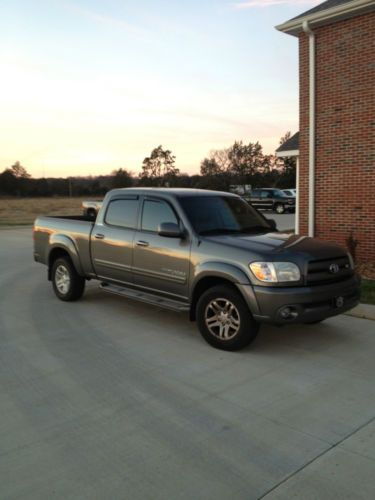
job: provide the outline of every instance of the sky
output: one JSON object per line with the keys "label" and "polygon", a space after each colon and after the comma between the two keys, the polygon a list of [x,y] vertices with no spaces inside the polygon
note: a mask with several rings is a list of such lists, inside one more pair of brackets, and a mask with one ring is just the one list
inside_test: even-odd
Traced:
{"label": "sky", "polygon": [[275,26],[321,2],[315,0],[145,0],[3,0],[0,7],[0,171],[18,161],[35,177],[108,174],[114,169],[125,168],[135,173],[140,172],[143,159],[159,144],[171,150],[176,157],[176,165],[182,173],[198,173],[201,160],[213,150],[228,147],[236,140],[262,143],[265,153],[273,153],[285,131],[295,132],[298,128],[298,43],[296,38],[276,31]]}

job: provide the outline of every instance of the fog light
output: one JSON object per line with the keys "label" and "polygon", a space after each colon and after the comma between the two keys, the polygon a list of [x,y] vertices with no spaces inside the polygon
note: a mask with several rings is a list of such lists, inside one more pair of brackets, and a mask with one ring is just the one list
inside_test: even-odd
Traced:
{"label": "fog light", "polygon": [[291,309],[288,307],[287,307],[281,310],[281,316],[285,319],[289,317],[291,313]]}
{"label": "fog light", "polygon": [[298,315],[298,314],[294,308],[289,306],[286,306],[280,310],[280,315],[283,319],[287,320],[288,319],[293,319],[297,317]]}

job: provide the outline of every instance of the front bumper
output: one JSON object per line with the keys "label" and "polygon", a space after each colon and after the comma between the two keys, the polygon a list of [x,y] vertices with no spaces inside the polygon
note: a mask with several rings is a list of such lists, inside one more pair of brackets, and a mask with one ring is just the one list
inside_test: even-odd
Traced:
{"label": "front bumper", "polygon": [[[251,303],[247,301],[254,317],[257,321],[277,324],[296,323],[305,323],[318,321],[333,316],[340,314],[355,307],[359,303],[360,295],[360,278],[356,275],[346,280],[336,283],[313,286],[277,288],[257,286],[254,285]],[[290,316],[285,316],[286,308],[291,312]]]}

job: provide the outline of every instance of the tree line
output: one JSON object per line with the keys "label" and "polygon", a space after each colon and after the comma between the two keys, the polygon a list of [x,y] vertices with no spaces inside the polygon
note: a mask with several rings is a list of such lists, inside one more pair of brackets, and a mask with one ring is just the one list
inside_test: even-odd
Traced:
{"label": "tree line", "polygon": [[[138,186],[160,186],[197,188],[229,191],[232,186],[271,187],[286,188],[295,186],[295,158],[289,158],[280,159],[272,155],[265,154],[259,142],[251,142],[235,141],[233,145],[228,148],[211,151],[209,155],[201,161],[199,174],[191,175],[181,172],[176,166],[176,158],[169,149],[164,149],[161,145],[153,149],[150,155],[143,160],[141,173],[137,175],[125,168],[120,168],[113,171],[108,175],[94,176],[74,176],[67,178],[33,178],[22,165],[18,162],[7,168],[0,174],[0,196],[37,197],[60,196],[102,196],[110,189],[114,188]],[[289,131],[280,140],[280,144],[288,140],[291,135]]]}

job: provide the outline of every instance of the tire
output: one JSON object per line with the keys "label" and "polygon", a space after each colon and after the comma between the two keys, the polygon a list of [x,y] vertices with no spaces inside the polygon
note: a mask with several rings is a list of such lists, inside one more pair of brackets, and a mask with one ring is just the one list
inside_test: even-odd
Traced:
{"label": "tire", "polygon": [[278,202],[275,206],[274,211],[278,214],[283,214],[285,212],[285,208],[283,204],[279,203]]}
{"label": "tire", "polygon": [[[241,350],[253,341],[256,337],[259,329],[259,325],[253,318],[243,298],[237,290],[227,285],[219,285],[209,289],[201,295],[197,303],[196,316],[199,329],[201,334],[208,344],[216,348],[228,351],[234,351]],[[219,321],[214,321],[219,314],[221,315]]]}
{"label": "tire", "polygon": [[83,294],[85,286],[85,279],[78,274],[69,257],[62,257],[55,260],[52,266],[52,271],[51,276],[54,292],[59,299],[65,301],[77,301]]}

